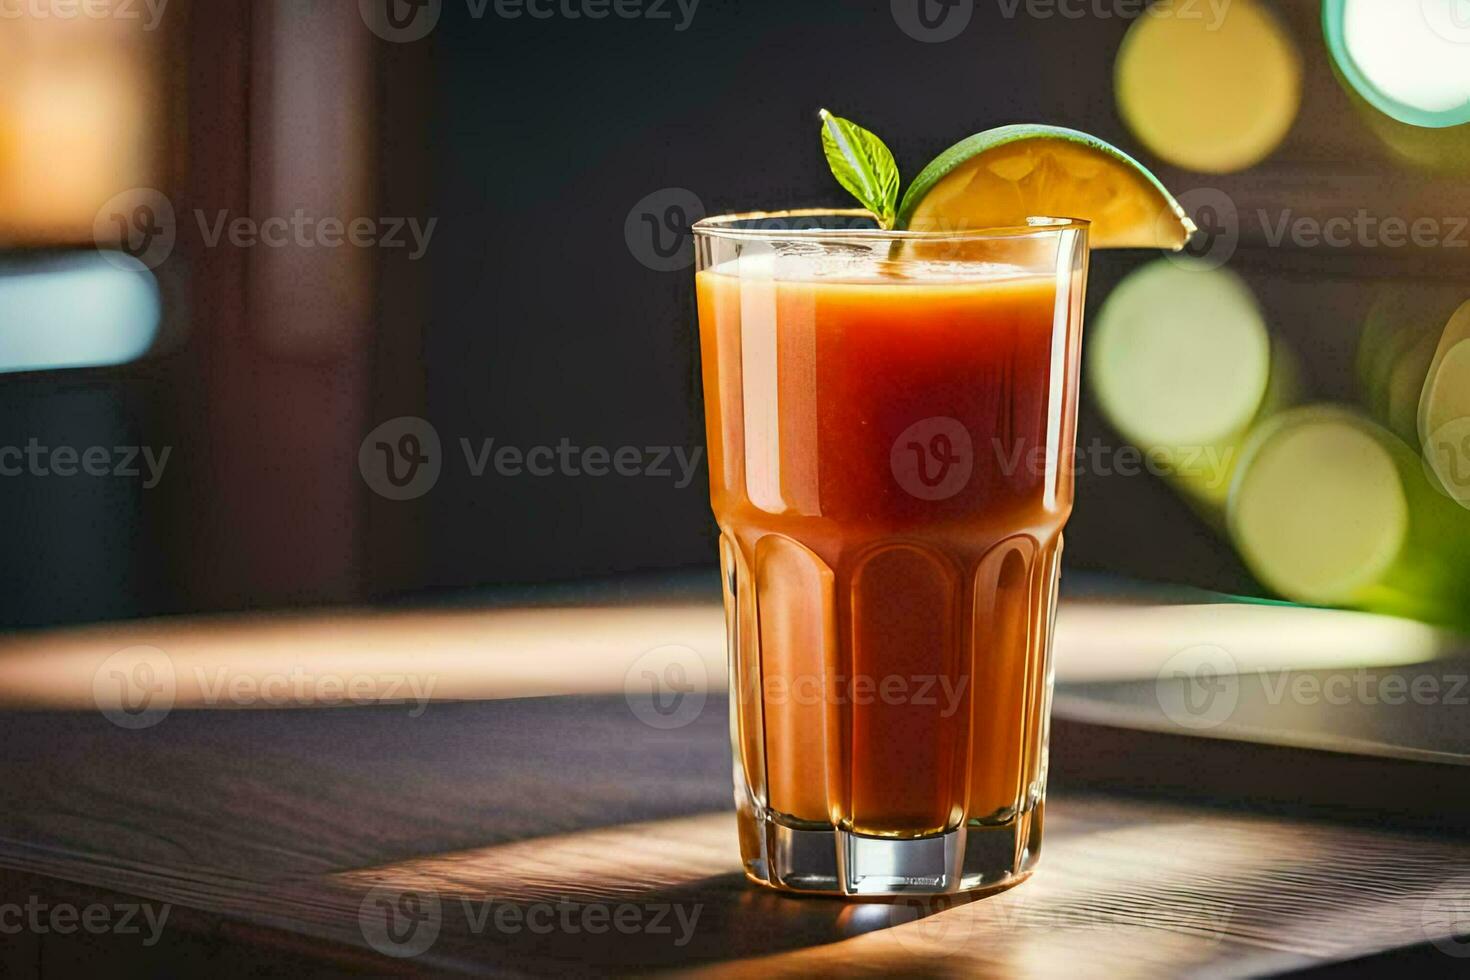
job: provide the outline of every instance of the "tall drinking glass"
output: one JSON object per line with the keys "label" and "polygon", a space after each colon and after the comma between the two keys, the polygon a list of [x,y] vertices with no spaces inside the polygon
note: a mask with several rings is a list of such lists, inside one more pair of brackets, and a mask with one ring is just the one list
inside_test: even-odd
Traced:
{"label": "tall drinking glass", "polygon": [[720,527],[729,652],[735,793],[744,870],[756,882],[787,891],[848,895],[938,894],[1003,888],[1026,878],[1038,859],[1044,811],[1053,629],[1063,528],[1072,510],[1078,366],[1088,254],[1086,222],[1039,217],[1018,228],[916,233],[878,231],[862,212],[808,212],[710,218],[696,224],[698,305],[714,512]]}

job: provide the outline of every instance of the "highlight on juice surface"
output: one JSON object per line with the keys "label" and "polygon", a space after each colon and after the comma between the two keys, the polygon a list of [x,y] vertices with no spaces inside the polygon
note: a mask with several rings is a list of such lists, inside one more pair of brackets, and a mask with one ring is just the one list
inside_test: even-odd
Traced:
{"label": "highlight on juice surface", "polygon": [[1131,273],[1109,294],[1090,333],[1086,372],[1092,394],[1111,426],[1168,471],[1170,482],[1211,521],[1220,521],[1242,447],[1251,429],[1295,401],[1298,372],[1294,357],[1271,338],[1261,309],[1249,287],[1235,273],[1181,257],[1155,260]]}
{"label": "highlight on juice surface", "polygon": [[1052,641],[1064,528],[1072,510],[1080,344],[1089,245],[1180,247],[1194,229],[1172,197],[1134,161],[1093,137],[1052,126],[1001,127],[962,141],[923,171],[905,196],[894,156],[874,133],[824,110],[820,119],[822,148],[834,175],[864,210],[762,212],[705,219],[696,225],[697,292],[713,507],[719,525],[731,680],[736,810],[743,864],[752,881],[784,891],[863,896],[995,891],[1024,881],[1039,859],[1045,808]]}

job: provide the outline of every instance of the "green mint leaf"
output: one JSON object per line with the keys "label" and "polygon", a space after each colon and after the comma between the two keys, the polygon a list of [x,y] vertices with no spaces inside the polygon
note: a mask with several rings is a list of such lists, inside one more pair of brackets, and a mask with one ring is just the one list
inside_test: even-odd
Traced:
{"label": "green mint leaf", "polygon": [[894,226],[900,187],[900,174],[893,154],[876,135],[848,120],[835,116],[823,108],[821,112],[823,149],[832,172],[840,184],[877,218],[882,229],[890,229]]}

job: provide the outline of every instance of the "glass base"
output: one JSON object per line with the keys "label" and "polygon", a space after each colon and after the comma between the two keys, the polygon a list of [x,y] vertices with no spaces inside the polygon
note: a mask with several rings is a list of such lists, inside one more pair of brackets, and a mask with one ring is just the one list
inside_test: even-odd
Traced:
{"label": "glass base", "polygon": [[778,815],[741,813],[743,839],[759,843],[759,852],[747,855],[745,872],[755,882],[784,892],[834,896],[871,897],[954,894],[1005,890],[1028,877],[1038,861],[1044,803],[1038,803],[1033,810],[995,823],[973,823],[945,834],[913,839],[880,838],[856,834],[837,827],[787,826]]}

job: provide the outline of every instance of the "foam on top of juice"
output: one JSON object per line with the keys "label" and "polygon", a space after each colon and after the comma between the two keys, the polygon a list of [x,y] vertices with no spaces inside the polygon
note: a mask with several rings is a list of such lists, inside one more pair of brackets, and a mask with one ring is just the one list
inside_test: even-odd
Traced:
{"label": "foam on top of juice", "polygon": [[987,261],[902,258],[895,260],[873,251],[860,251],[847,255],[830,252],[745,255],[718,264],[705,271],[709,274],[735,279],[789,282],[816,282],[840,284],[913,286],[930,284],[993,283],[1050,277],[1014,264]]}

